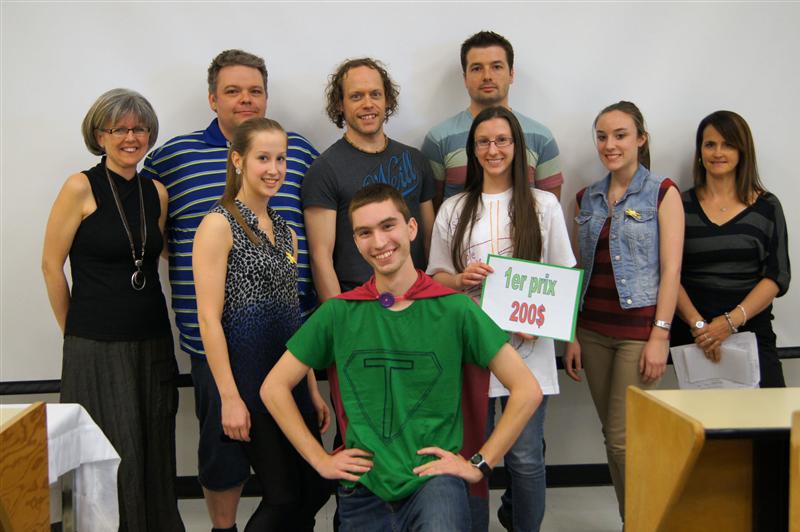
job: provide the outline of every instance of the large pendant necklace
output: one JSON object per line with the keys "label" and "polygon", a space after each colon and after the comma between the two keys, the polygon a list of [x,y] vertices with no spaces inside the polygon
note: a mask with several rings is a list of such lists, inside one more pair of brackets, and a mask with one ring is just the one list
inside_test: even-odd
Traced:
{"label": "large pendant necklace", "polygon": [[119,214],[128,238],[135,270],[131,277],[131,284],[134,290],[139,291],[143,289],[146,283],[145,273],[142,270],[147,234],[141,179],[137,172],[134,177],[137,181],[139,198],[140,216],[140,224],[141,250],[139,259],[136,258],[135,248],[131,230],[126,216],[121,204],[117,187],[110,175],[106,163],[105,171],[112,193]]}

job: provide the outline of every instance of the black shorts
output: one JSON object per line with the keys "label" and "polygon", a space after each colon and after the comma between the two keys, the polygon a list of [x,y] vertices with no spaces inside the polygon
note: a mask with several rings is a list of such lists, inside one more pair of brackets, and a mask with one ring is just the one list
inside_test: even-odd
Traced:
{"label": "black shorts", "polygon": [[223,438],[224,434],[221,423],[221,400],[214,379],[207,362],[202,359],[191,357],[191,372],[194,386],[195,408],[200,430],[198,449],[198,480],[204,488],[214,491],[223,491],[244,484],[250,476],[250,467],[249,462],[240,442]]}

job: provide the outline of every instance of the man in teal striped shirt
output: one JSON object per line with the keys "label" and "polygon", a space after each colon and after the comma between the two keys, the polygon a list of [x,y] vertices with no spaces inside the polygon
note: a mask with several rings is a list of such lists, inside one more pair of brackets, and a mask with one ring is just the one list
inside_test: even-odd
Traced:
{"label": "man in teal striped shirt", "polygon": [[[238,443],[223,441],[220,414],[222,403],[206,360],[199,330],[192,265],[192,249],[195,232],[202,219],[220,198],[224,190],[229,141],[236,126],[251,118],[265,116],[267,104],[267,72],[263,58],[240,50],[226,50],[214,58],[208,70],[209,105],[217,116],[206,129],[173,138],[149,154],[141,174],[163,182],[169,193],[167,233],[171,295],[182,350],[191,356],[196,408],[200,426],[198,477],[203,488],[214,530],[225,531],[236,530],[235,517],[241,490],[250,473],[249,464]],[[270,203],[297,233],[299,248],[298,272],[301,309],[305,318],[316,307],[316,296],[311,277],[300,198],[300,189],[304,174],[319,153],[303,136],[288,131],[287,171],[284,185]]]}
{"label": "man in teal striped shirt", "polygon": [[[426,136],[421,151],[430,161],[437,183],[436,207],[445,199],[463,191],[467,164],[465,144],[473,118],[483,109],[494,106],[503,106],[509,108],[509,91],[514,79],[514,53],[512,45],[505,37],[490,31],[481,31],[465,40],[461,48],[461,63],[465,87],[470,98],[469,107],[432,128]],[[514,113],[521,125],[524,133],[532,182],[532,186],[552,193],[559,197],[563,180],[558,146],[550,130],[541,123],[522,114],[515,109]]]}

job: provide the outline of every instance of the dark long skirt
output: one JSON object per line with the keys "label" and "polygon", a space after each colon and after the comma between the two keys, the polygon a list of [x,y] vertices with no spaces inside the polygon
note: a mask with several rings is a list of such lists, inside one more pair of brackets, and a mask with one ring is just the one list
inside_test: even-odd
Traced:
{"label": "dark long skirt", "polygon": [[171,337],[139,341],[100,341],[66,335],[64,342],[61,388],[61,403],[80,403],[105,434],[122,459],[118,473],[118,494],[121,532],[184,531],[184,526],[178,512],[174,484],[176,473],[175,448],[175,420],[178,404],[176,378],[178,373]]}

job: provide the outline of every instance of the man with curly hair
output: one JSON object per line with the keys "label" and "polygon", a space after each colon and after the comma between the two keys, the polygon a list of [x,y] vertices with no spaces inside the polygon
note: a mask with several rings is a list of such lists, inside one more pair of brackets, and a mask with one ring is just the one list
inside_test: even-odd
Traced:
{"label": "man with curly hair", "polygon": [[384,183],[396,188],[406,201],[414,218],[421,221],[422,238],[414,242],[411,250],[414,263],[424,268],[434,219],[432,200],[435,192],[432,171],[429,164],[419,151],[389,138],[384,131],[384,124],[398,108],[398,89],[381,63],[371,58],[361,58],[344,61],[330,77],[326,91],[328,116],[337,127],[345,129],[344,136],[319,156],[306,175],[303,185],[302,195],[314,282],[321,302],[365,283],[372,273],[371,268],[359,254],[352,237],[352,228],[347,212],[350,201],[357,191],[372,183]]}

